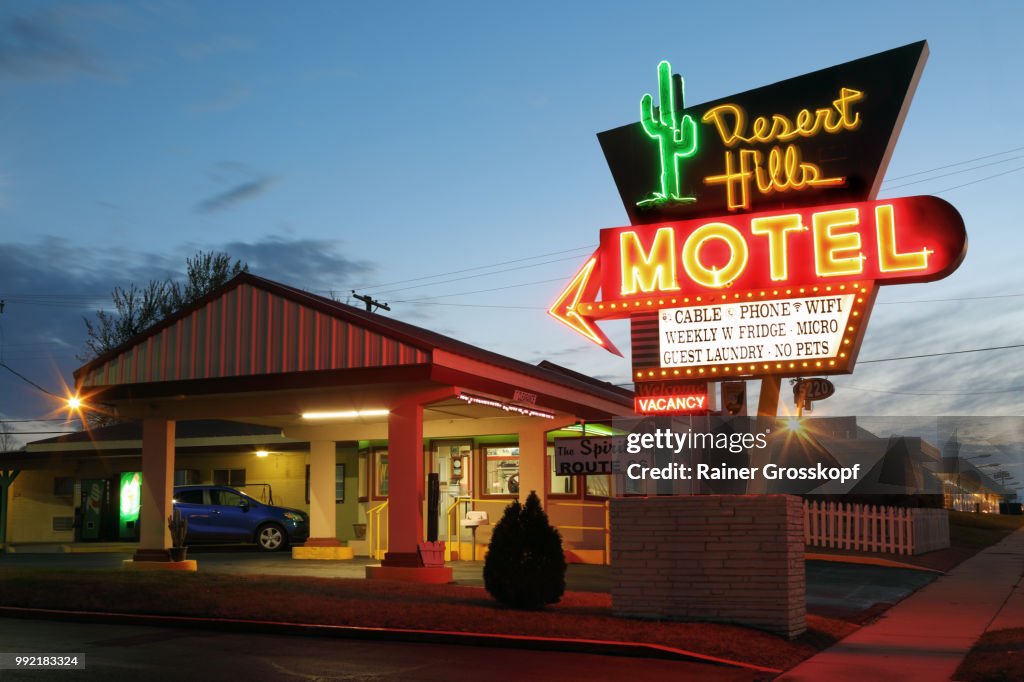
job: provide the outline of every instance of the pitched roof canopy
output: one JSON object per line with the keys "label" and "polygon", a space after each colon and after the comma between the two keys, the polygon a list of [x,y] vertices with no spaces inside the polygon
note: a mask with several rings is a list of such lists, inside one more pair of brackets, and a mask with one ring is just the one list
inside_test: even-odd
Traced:
{"label": "pitched roof canopy", "polygon": [[110,401],[157,396],[221,393],[352,384],[401,383],[415,381],[466,385],[479,390],[516,384],[550,386],[573,394],[572,402],[587,402],[588,397],[621,414],[631,411],[632,392],[546,362],[536,366],[495,353],[438,333],[243,272],[223,286],[74,372],[78,389],[101,392],[101,399]]}

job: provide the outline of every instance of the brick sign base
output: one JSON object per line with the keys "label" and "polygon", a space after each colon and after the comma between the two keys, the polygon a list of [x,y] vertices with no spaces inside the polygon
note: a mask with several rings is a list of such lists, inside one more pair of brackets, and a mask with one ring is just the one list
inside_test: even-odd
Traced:
{"label": "brick sign base", "polygon": [[695,496],[612,499],[611,509],[612,606],[616,615],[650,619],[728,622],[758,628],[792,638],[806,631],[806,590],[802,504],[800,498],[787,495],[737,496]]}

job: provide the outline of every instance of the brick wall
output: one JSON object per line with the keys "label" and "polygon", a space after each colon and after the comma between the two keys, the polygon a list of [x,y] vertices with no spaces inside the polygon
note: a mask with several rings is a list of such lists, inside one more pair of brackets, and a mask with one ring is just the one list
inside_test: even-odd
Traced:
{"label": "brick wall", "polygon": [[802,505],[799,497],[784,495],[738,496],[700,496],[640,498],[618,498],[611,500],[612,603],[616,615],[641,618],[731,622],[766,630],[791,638],[805,632],[806,598]]}

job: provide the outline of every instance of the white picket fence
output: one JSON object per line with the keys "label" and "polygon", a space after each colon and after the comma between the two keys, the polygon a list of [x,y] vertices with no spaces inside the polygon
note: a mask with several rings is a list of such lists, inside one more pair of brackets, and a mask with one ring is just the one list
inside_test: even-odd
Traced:
{"label": "white picket fence", "polygon": [[805,545],[810,546],[872,552],[913,555],[950,547],[948,513],[945,509],[914,509],[830,502],[804,501]]}

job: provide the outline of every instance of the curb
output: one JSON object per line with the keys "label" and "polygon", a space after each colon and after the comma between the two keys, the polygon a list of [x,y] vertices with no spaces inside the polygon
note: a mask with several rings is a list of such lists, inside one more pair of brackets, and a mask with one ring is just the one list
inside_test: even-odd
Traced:
{"label": "curb", "polygon": [[890,568],[896,568],[945,575],[945,571],[916,565],[886,558],[855,555],[849,555],[822,553],[805,553],[805,561],[814,561],[868,565]]}
{"label": "curb", "polygon": [[325,625],[237,619],[58,610],[0,606],[0,616],[31,619],[191,628],[223,632],[332,637],[439,644],[537,650],[688,661],[779,675],[782,670],[707,655],[657,644],[517,635],[335,625]]}

